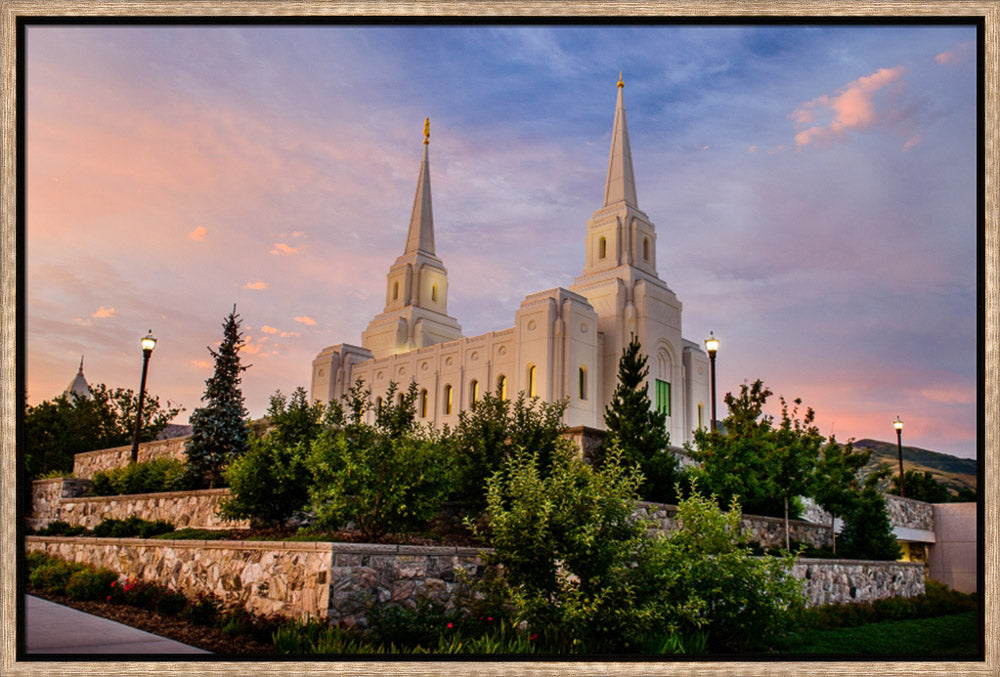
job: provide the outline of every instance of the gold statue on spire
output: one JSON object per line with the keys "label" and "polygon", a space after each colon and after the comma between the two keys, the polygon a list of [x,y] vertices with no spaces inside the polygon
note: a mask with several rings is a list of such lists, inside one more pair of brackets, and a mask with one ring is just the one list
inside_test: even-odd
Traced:
{"label": "gold statue on spire", "polygon": [[429,117],[426,117],[424,125],[424,137],[425,135],[424,143],[426,146],[429,142],[429,138],[430,134],[429,127]]}
{"label": "gold statue on spire", "polygon": [[620,70],[619,76],[619,80],[617,84],[618,89],[619,88],[623,88],[624,84],[622,76],[622,71]]}

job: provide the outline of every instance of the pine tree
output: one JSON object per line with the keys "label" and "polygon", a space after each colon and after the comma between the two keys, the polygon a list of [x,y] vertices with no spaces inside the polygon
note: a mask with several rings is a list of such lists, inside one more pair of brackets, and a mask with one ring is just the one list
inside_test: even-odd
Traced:
{"label": "pine tree", "polygon": [[646,355],[642,354],[638,338],[633,334],[619,361],[618,382],[611,401],[605,410],[604,418],[608,434],[605,446],[609,448],[616,441],[622,452],[622,461],[627,464],[638,465],[645,478],[640,493],[643,499],[670,502],[675,500],[675,484],[677,480],[677,459],[669,450],[669,434],[666,429],[666,413],[652,409],[647,387],[648,368]]}
{"label": "pine tree", "polygon": [[216,362],[213,376],[206,381],[206,389],[202,399],[207,404],[195,410],[190,419],[192,434],[186,448],[189,470],[197,479],[213,487],[218,483],[227,464],[245,453],[248,448],[248,436],[247,413],[240,388],[241,372],[249,367],[240,365],[239,350],[244,344],[240,327],[241,323],[234,304],[233,310],[223,323],[224,337],[218,351],[208,348]]}

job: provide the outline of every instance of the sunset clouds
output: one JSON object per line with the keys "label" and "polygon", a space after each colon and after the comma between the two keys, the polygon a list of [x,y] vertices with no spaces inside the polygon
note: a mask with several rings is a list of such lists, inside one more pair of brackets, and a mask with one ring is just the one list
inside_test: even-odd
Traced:
{"label": "sunset clouds", "polygon": [[890,117],[883,100],[878,102],[883,105],[876,107],[876,94],[893,84],[899,84],[906,70],[902,65],[891,68],[882,68],[870,75],[863,76],[849,83],[832,95],[823,94],[812,100],[804,103],[789,115],[797,127],[805,127],[795,137],[795,145],[800,149],[811,144],[827,147],[833,140],[843,140],[849,131],[863,131]]}
{"label": "sunset clouds", "polygon": [[149,390],[186,406],[185,418],[199,404],[224,319],[235,303],[246,325],[244,392],[252,416],[262,416],[273,391],[309,387],[312,358],[328,344],[360,344],[362,330],[384,306],[387,269],[403,251],[423,145],[422,122],[431,117],[430,163],[437,254],[449,271],[448,308],[467,336],[507,328],[525,294],[571,284],[583,267],[585,224],[601,203],[618,73],[622,70],[639,204],[656,226],[658,273],[684,304],[684,337],[699,343],[711,330],[720,338],[719,387],[723,393],[759,377],[777,393],[814,407],[822,430],[846,437],[890,437],[896,414],[907,420],[907,436],[919,446],[972,456],[976,446],[976,33],[967,26],[189,26],[48,26],[27,28],[26,375],[32,404],[63,392],[84,353],[89,382],[137,388],[140,337],[150,328],[160,341],[150,363]]}

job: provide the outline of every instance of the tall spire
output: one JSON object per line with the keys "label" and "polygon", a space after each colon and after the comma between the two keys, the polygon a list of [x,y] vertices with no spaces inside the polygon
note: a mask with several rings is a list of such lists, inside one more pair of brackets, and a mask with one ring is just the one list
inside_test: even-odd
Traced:
{"label": "tall spire", "polygon": [[424,144],[422,161],[416,189],[406,245],[404,255],[420,250],[431,255],[435,255],[433,220],[431,201],[431,190],[428,155],[429,135],[429,118],[425,118],[424,127]]}
{"label": "tall spire", "polygon": [[638,207],[636,195],[635,184],[623,98],[624,83],[620,72],[617,95],[606,186],[603,207],[622,201],[634,207]]}

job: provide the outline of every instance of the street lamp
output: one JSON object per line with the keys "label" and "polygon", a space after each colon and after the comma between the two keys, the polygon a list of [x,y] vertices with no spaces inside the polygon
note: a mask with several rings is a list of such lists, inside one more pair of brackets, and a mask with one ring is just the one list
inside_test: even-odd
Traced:
{"label": "street lamp", "polygon": [[900,496],[905,498],[903,475],[903,464],[901,440],[901,434],[903,426],[903,422],[897,414],[897,417],[893,424],[897,434],[898,464],[899,462],[899,482]]}
{"label": "street lamp", "polygon": [[711,431],[715,431],[716,427],[716,389],[715,366],[716,356],[719,346],[719,340],[715,337],[713,332],[710,332],[710,336],[704,341],[710,360],[711,398],[711,416],[710,427]]}
{"label": "street lamp", "polygon": [[141,345],[143,357],[143,365],[142,370],[138,404],[136,416],[131,454],[131,464],[137,463],[140,427],[141,429],[142,412],[145,395],[145,387],[149,360],[157,341],[152,335],[151,330],[148,333],[141,341]]}

